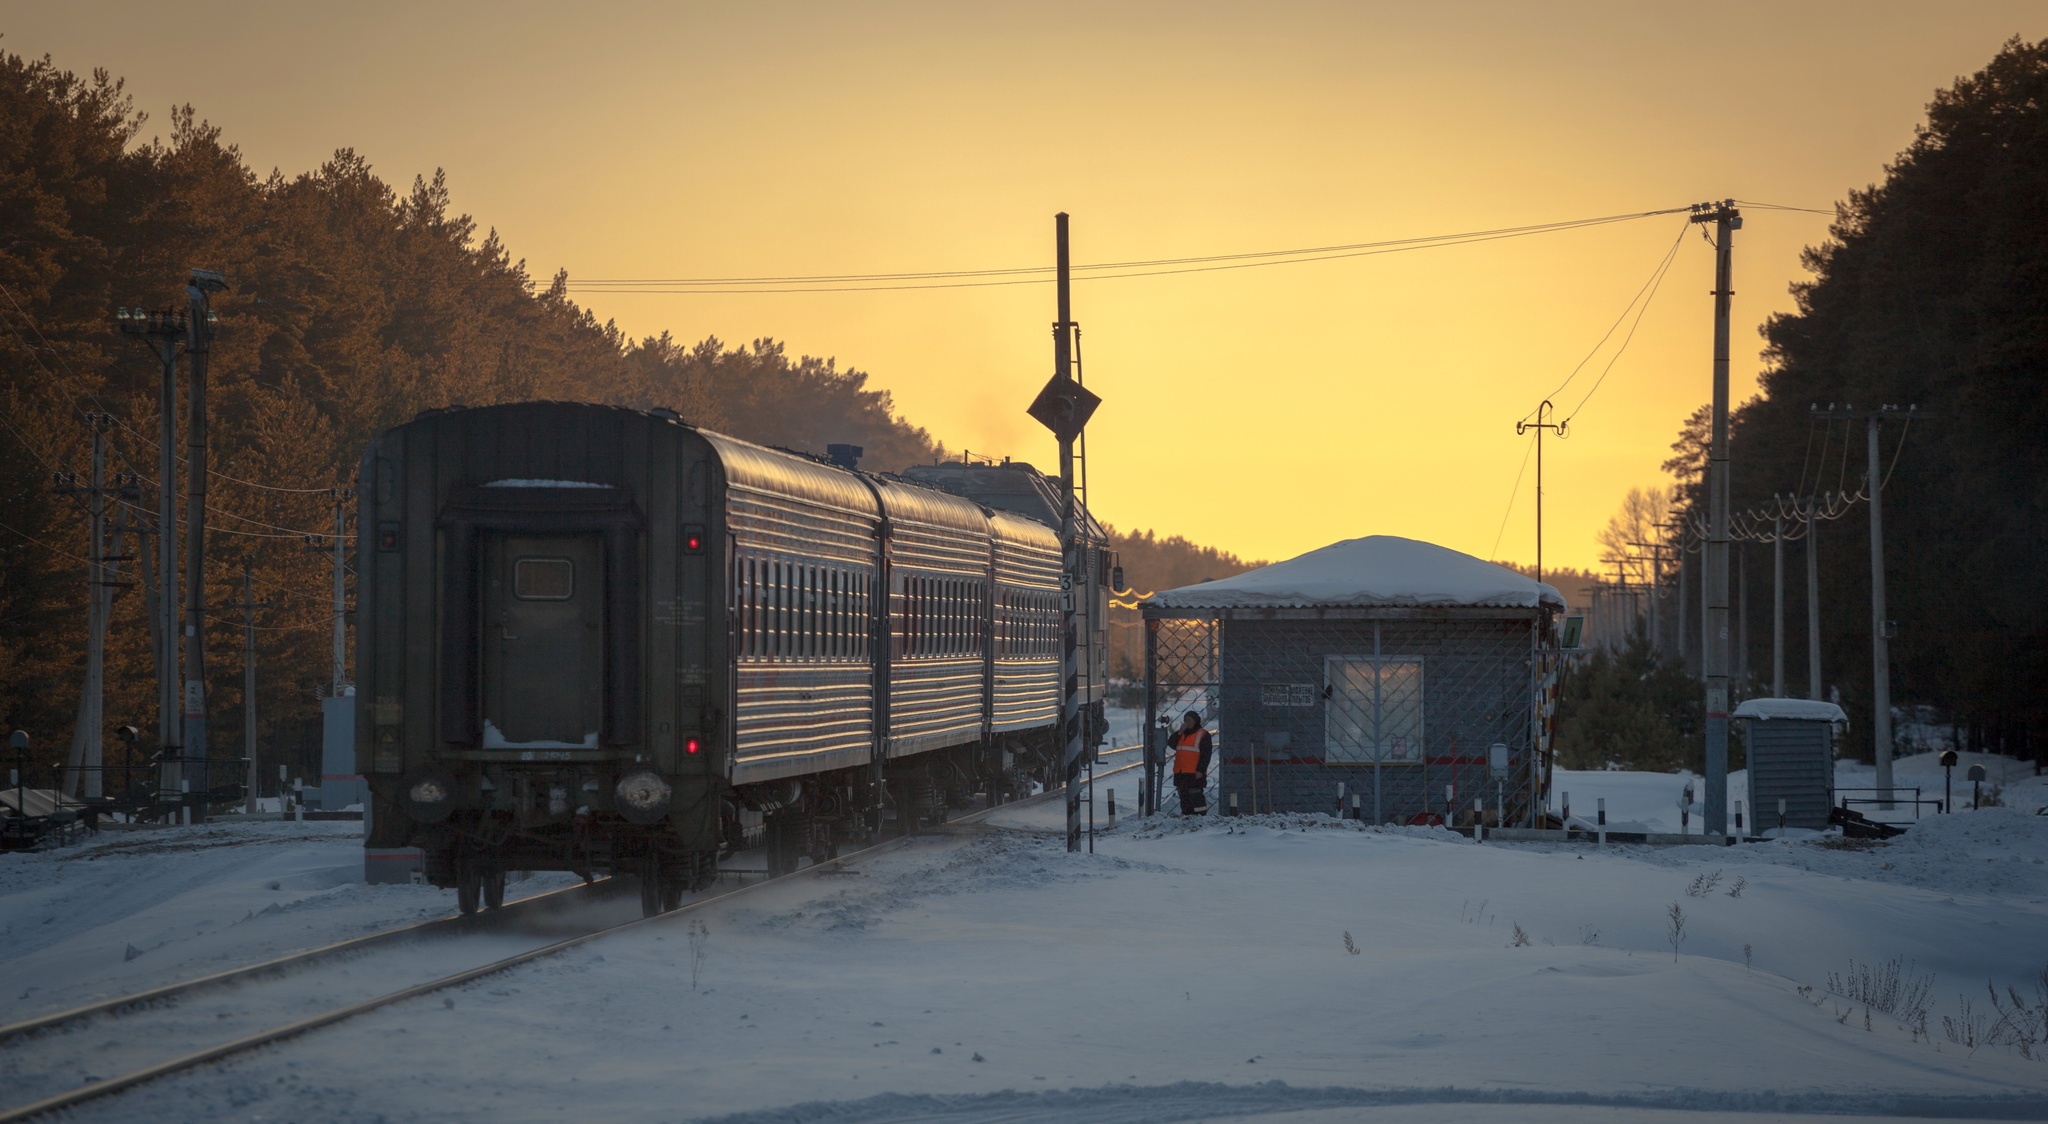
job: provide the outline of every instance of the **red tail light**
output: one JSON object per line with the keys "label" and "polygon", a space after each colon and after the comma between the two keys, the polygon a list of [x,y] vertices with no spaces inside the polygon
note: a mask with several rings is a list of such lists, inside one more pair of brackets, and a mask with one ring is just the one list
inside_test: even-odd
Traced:
{"label": "red tail light", "polygon": [[687,754],[694,755],[700,753],[702,746],[702,742],[698,737],[692,736],[685,739],[684,745]]}

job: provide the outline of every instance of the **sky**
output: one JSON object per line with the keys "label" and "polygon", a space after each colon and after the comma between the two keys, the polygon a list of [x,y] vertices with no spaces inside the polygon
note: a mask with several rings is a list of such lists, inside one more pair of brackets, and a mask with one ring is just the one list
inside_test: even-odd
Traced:
{"label": "sky", "polygon": [[[1371,242],[1653,211],[1721,198],[1820,210],[1881,178],[1938,89],[1982,67],[2009,36],[2048,37],[2048,7],[2035,2],[1799,4],[1029,3],[192,3],[169,19],[159,4],[0,0],[0,48],[121,75],[157,131],[188,102],[263,172],[300,173],[351,147],[397,188],[444,168],[455,201],[545,279],[753,277],[1019,268],[1051,263],[1055,212],[1071,213],[1073,257],[1081,265]],[[1088,496],[1105,519],[1276,561],[1346,537],[1394,533],[1523,564],[1537,555],[1536,465],[1515,424],[1549,394],[1569,433],[1543,446],[1543,563],[1598,566],[1597,535],[1631,486],[1656,486],[1679,423],[1711,394],[1712,250],[1681,213],[1511,239],[1249,269],[1075,282],[1087,385],[1105,399],[1088,432]],[[949,447],[1055,465],[1054,441],[1022,412],[1051,371],[1052,286],[1039,284],[827,293],[580,292],[577,298],[630,333],[742,342],[765,336],[861,370]],[[1827,215],[1749,206],[1734,245],[1733,399],[1755,393],[1764,320],[1791,308],[1802,248],[1826,238]],[[1643,289],[1677,242],[1655,296],[1558,392]]]}

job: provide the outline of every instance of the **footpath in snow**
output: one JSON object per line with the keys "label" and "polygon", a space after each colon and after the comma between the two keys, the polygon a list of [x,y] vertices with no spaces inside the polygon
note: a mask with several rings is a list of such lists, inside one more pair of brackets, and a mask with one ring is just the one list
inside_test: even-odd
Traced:
{"label": "footpath in snow", "polygon": [[[1131,820],[1127,816],[1088,856],[1064,852],[1058,801],[1007,809],[836,874],[764,886],[696,912],[85,1108],[75,1118],[431,1120],[1084,1120],[1777,1120],[1804,1114],[2048,1118],[2048,1059],[2001,1045],[1962,1046],[1942,1024],[1985,1026],[1988,981],[2038,1004],[2048,959],[2048,818],[2010,807],[1929,819],[1887,844],[1775,842],[1728,848],[1477,844],[1438,829],[1377,830],[1319,817]],[[185,969],[258,947],[283,948],[447,910],[441,891],[346,884],[338,872],[356,841],[333,824],[287,839],[297,825],[235,825],[205,849],[0,863],[10,1017],[105,989],[126,990],[152,958]],[[1895,963],[1905,984],[1925,983],[1926,1011],[1864,995],[1860,975]],[[145,870],[159,887],[126,906],[107,896]],[[218,933],[269,933],[237,944]]]}

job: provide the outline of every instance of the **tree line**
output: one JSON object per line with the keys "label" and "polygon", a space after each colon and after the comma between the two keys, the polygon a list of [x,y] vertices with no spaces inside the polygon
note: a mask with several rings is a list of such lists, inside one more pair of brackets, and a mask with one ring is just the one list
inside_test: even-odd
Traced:
{"label": "tree line", "polygon": [[[569,298],[564,272],[539,282],[493,231],[455,210],[440,172],[398,191],[348,148],[309,172],[258,176],[237,148],[187,106],[174,109],[162,134],[153,136],[120,80],[101,70],[82,77],[41,59],[0,52],[0,602],[0,727],[32,730],[42,766],[60,758],[75,719],[84,663],[87,541],[81,506],[52,492],[52,473],[88,467],[87,414],[112,415],[110,471],[139,475],[144,520],[157,485],[157,360],[115,328],[114,309],[174,306],[191,266],[220,270],[233,286],[213,302],[221,320],[210,363],[209,631],[207,661],[215,756],[240,756],[242,691],[240,571],[249,561],[258,599],[260,740],[267,758],[286,746],[317,776],[318,690],[329,679],[330,556],[301,539],[332,527],[330,488],[352,489],[359,452],[374,434],[430,408],[541,398],[672,408],[690,422],[768,445],[815,451],[842,440],[866,447],[864,464],[889,471],[948,455],[939,439],[905,419],[865,372],[819,357],[789,355],[777,340],[682,342],[667,333],[634,338]],[[153,726],[155,675],[140,592],[126,589],[115,601],[107,655],[107,722]],[[1133,581],[1177,581],[1174,558],[1198,548],[1144,534],[1119,537]]]}
{"label": "tree line", "polygon": [[[1763,509],[1777,496],[1869,492],[1866,422],[1817,419],[1812,408],[1917,406],[1924,418],[1885,420],[1878,439],[1893,704],[1933,706],[1957,727],[1970,747],[2048,760],[2048,439],[2048,134],[2048,43],[2014,38],[1982,70],[1936,93],[1910,145],[1886,169],[1882,180],[1838,202],[1828,240],[1802,255],[1810,278],[1794,286],[1796,309],[1762,324],[1766,363],[1758,395],[1730,413],[1731,507]],[[1852,718],[1847,750],[1871,755],[1872,638],[1869,504],[1817,524],[1823,697],[1838,697]],[[1737,543],[1748,578],[1748,693],[1768,693],[1771,662],[1771,547]],[[1681,517],[1703,522],[1708,416],[1704,407],[1686,419],[1665,468],[1677,480],[1668,503]],[[1786,693],[1806,696],[1804,541],[1786,543]],[[1573,706],[1587,707],[1624,659],[1642,682],[1668,678],[1655,651],[1619,657],[1565,692],[1559,731]],[[1665,496],[1644,492],[1617,520],[1616,533],[1638,534],[1662,515]],[[1682,605],[1697,638],[1698,604]]]}

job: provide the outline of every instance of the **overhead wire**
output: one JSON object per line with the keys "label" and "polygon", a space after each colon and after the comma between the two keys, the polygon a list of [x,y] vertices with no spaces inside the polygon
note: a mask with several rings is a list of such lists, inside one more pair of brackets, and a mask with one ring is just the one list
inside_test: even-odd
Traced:
{"label": "overhead wire", "polygon": [[1504,532],[1519,494],[1519,485],[1524,476],[1535,447],[1534,442],[1529,442],[1525,451],[1525,455],[1511,489],[1508,504],[1493,544],[1488,553],[1488,559],[1497,557],[1498,546],[1504,536]]}
{"label": "overhead wire", "polygon": [[1643,297],[1628,331],[1593,385],[1563,420],[1567,425],[1586,405],[1603,384],[1605,379],[1627,349],[1676,258],[1685,233],[1682,228],[1652,278],[1647,295]]}
{"label": "overhead wire", "polygon": [[[568,281],[570,291],[634,294],[677,294],[736,295],[754,293],[844,292],[989,287],[1053,283],[1055,266],[1032,266],[1001,269],[759,277],[689,278],[602,278]],[[1076,280],[1115,279],[1220,271],[1341,259],[1486,242],[1604,225],[1687,211],[1687,207],[1665,209],[1458,233],[1294,249],[1086,264],[1069,267]]]}
{"label": "overhead wire", "polygon": [[[1681,227],[1672,245],[1661,258],[1650,274],[1597,342],[1553,391],[1544,396],[1545,400],[1554,399],[1566,389],[1589,362],[1597,355],[1643,297],[1660,278],[1684,237],[1686,227]],[[1524,415],[1524,420],[1536,413],[1533,409],[1529,415]]]}

